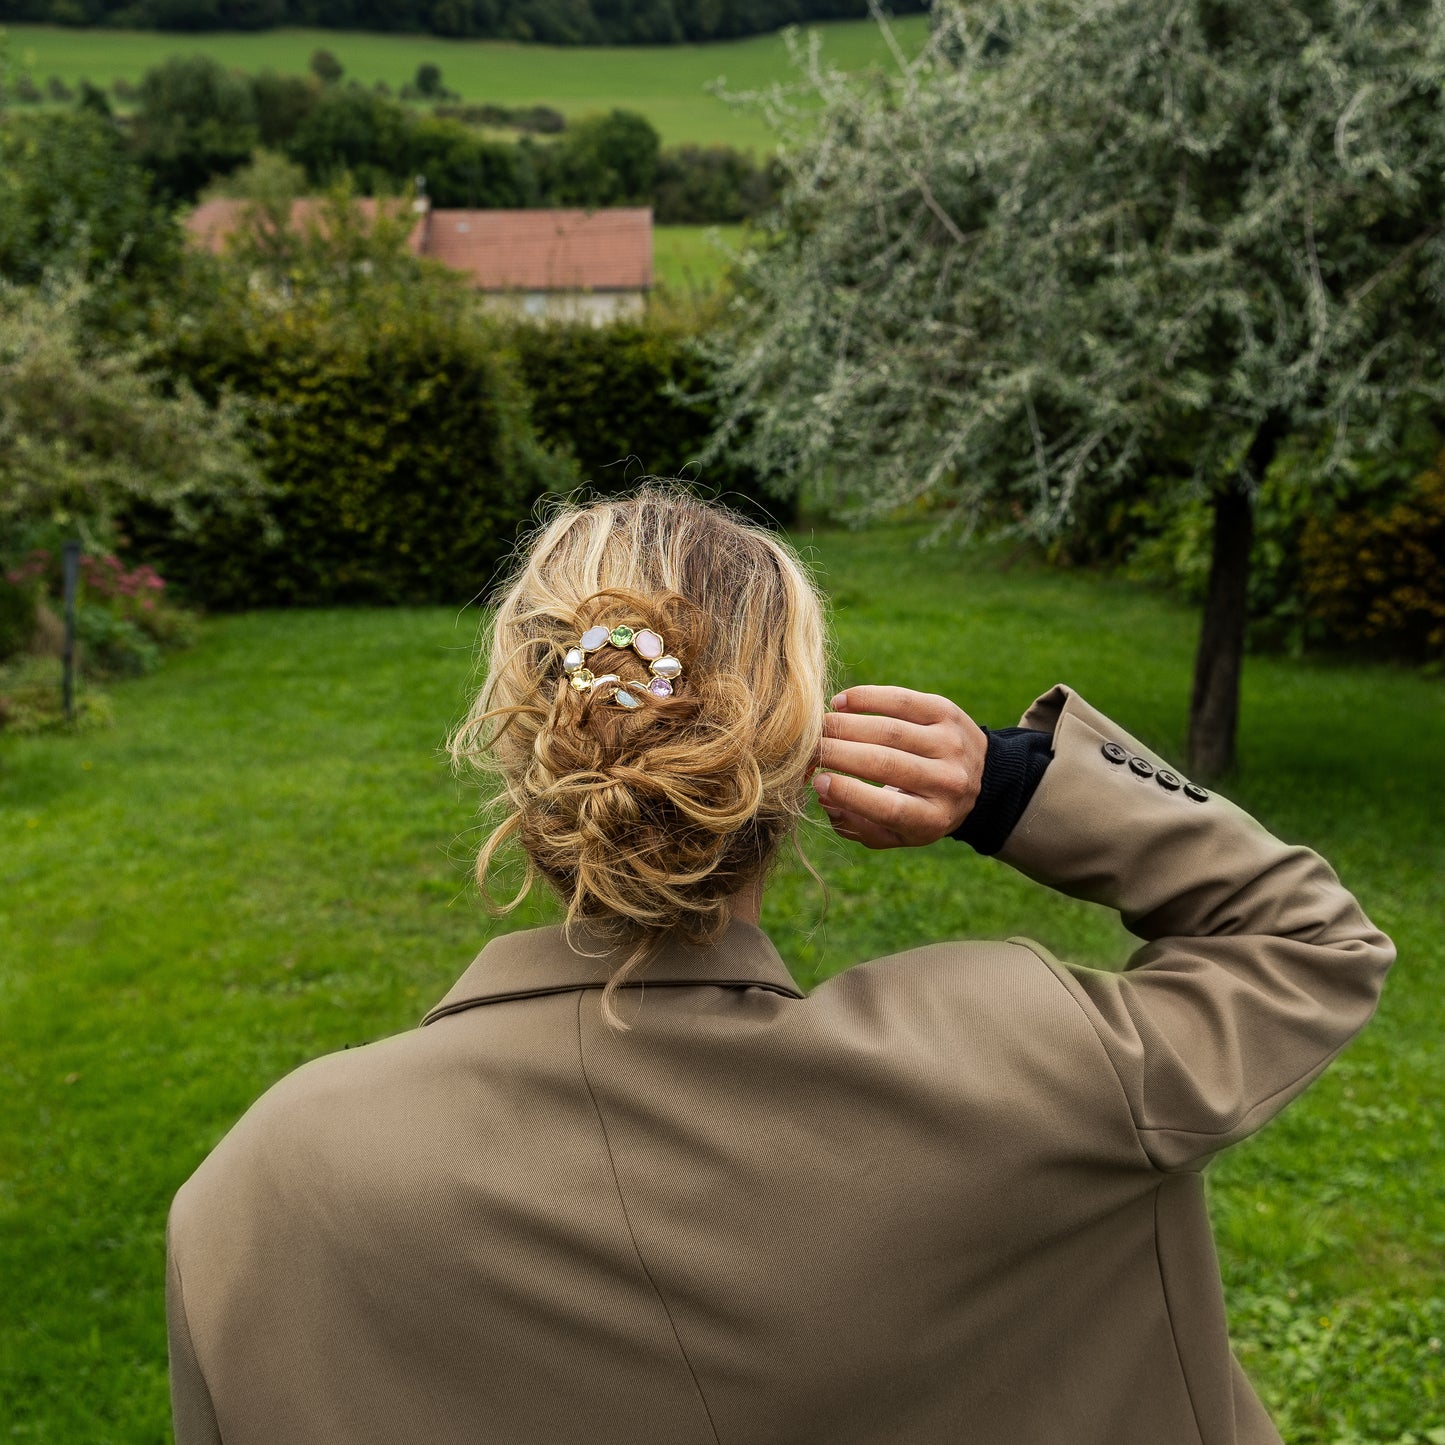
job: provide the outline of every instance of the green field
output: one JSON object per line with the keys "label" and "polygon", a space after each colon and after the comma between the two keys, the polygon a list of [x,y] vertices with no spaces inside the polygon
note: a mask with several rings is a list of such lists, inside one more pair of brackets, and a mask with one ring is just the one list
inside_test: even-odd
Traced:
{"label": "green field", "polygon": [[739,250],[744,230],[743,226],[668,226],[655,228],[653,235],[655,283],[680,296],[708,293],[715,289],[726,271],[731,255]]}
{"label": "green field", "polygon": [[[17,25],[8,27],[12,63],[42,84],[54,74],[72,86],[82,79],[106,86],[118,78],[136,82],[147,68],[170,55],[202,52],[243,70],[304,71],[313,49],[330,48],[350,76],[369,84],[381,80],[398,89],[425,60],[440,64],[446,85],[470,101],[510,105],[547,104],[570,116],[621,106],[647,114],[666,143],[729,143],[744,147],[766,146],[770,134],[757,114],[741,111],[706,93],[704,86],[722,76],[734,91],[756,89],[794,77],[783,39],[778,34],[698,46],[580,48],[299,29],[227,34],[185,34]],[[870,20],[821,23],[825,57],[847,70],[890,61],[881,34]],[[895,22],[896,33],[907,46],[920,45],[926,32],[926,16],[909,16]]]}
{"label": "green field", "polygon": [[[452,608],[258,613],[209,621],[201,645],[151,678],[115,688],[116,728],[75,738],[0,739],[0,1215],[5,1298],[0,1335],[0,1436],[59,1445],[153,1444],[166,1437],[162,1230],[170,1196],[251,1099],[310,1056],[414,1026],[494,930],[468,884],[475,798],[445,770],[438,745],[464,705],[477,614]],[[1243,687],[1243,773],[1226,791],[1281,835],[1319,848],[1400,948],[1376,1020],[1298,1104],[1211,1167],[1208,1177],[1237,1350],[1292,1445],[1423,1445],[1445,1439],[1440,1342],[1445,1332],[1445,1160],[1440,1103],[1445,853],[1437,792],[1442,684],[1395,668],[1250,658]],[[1041,570],[1025,559],[1004,570],[976,551],[917,552],[907,529],[803,536],[835,604],[844,682],[891,681],[947,693],[986,724],[1012,724],[1035,695],[1061,679],[1166,756],[1180,755],[1195,619],[1179,606],[1119,582]],[[1112,915],[1061,899],[956,843],[871,855],[836,841],[816,814],[806,843],[832,890],[825,920],[817,890],[793,867],[770,883],[763,921],[804,986],[862,959],[945,937],[1029,935],[1079,962],[1121,961],[1128,941]],[[530,906],[506,926],[528,926],[550,915]]]}

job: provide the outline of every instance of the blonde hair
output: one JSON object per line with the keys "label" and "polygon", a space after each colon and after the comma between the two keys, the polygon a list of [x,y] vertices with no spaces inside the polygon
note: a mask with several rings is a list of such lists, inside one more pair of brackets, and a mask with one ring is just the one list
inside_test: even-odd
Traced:
{"label": "blonde hair", "polygon": [[[527,860],[520,890],[501,913],[519,905],[540,873],[565,905],[569,941],[579,923],[608,948],[631,947],[604,987],[601,1013],[615,1027],[626,1028],[613,1007],[614,992],[669,934],[699,945],[716,941],[730,922],[729,898],[765,873],[782,842],[795,838],[828,696],[830,665],[823,599],[801,560],[784,539],[676,486],[651,482],[629,496],[582,505],[564,501],[527,543],[496,594],[484,683],[449,745],[454,762],[480,768],[499,783],[493,802],[503,815],[480,849],[475,869],[485,896],[496,853],[510,839],[519,842]],[[585,629],[600,623],[651,627],[682,662],[682,680],[672,697],[644,696],[636,713],[569,686],[561,660]],[[646,664],[633,651],[608,645],[587,659],[592,672],[646,681]]]}

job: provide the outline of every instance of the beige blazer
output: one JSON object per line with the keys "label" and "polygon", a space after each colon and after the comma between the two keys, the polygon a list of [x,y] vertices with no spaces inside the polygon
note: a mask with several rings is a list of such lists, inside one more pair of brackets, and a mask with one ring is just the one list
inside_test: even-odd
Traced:
{"label": "beige blazer", "polygon": [[803,995],[763,931],[737,922],[713,949],[669,946],[621,1001],[635,1028],[615,1036],[598,1017],[598,989],[609,964],[571,952],[556,928],[496,938],[416,1030],[310,1062],[266,1092],[177,1194],[170,1216],[168,1296],[174,1417],[180,1445],[892,1445],[1265,1445],[1280,1439],[1231,1353],[1201,1171],[1215,1153],[1257,1129],[1306,1087],[1370,1017],[1395,950],[1316,853],[1280,841],[1221,796],[1190,797],[1161,759],[1062,685],[1031,706],[1023,725],[1053,731],[1054,760],[1000,858],[1051,887],[1114,907],[1143,942],[1122,974],[1065,964],[1031,941],[943,942],[853,967]]}

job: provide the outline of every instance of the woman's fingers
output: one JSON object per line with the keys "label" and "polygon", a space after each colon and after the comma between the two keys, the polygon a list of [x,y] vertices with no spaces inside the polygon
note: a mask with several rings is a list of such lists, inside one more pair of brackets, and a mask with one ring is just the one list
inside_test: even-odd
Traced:
{"label": "woman's fingers", "polygon": [[861,685],[849,688],[832,699],[834,712],[878,714],[925,726],[944,721],[956,714],[958,710],[955,704],[943,697],[894,686]]}
{"label": "woman's fingers", "polygon": [[922,793],[928,791],[930,762],[916,754],[877,744],[824,737],[819,750],[820,766],[824,769],[847,773],[881,785],[891,785],[912,793]]}
{"label": "woman's fingers", "polygon": [[896,848],[906,845],[906,841],[894,832],[843,810],[828,811],[830,823],[838,836],[876,850]]}
{"label": "woman's fingers", "polygon": [[940,756],[945,745],[938,728],[921,725],[894,717],[873,714],[828,712],[824,714],[823,736],[856,742],[869,743],[926,757]]}
{"label": "woman's fingers", "polygon": [[879,787],[855,778],[833,773],[818,773],[812,781],[825,809],[845,813],[897,835],[901,842],[911,842],[929,832],[934,819],[932,806],[924,800],[893,787]]}

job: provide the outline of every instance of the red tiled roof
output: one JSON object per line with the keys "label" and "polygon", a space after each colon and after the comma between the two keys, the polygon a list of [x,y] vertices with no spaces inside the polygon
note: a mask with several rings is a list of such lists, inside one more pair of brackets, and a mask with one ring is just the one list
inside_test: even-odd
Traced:
{"label": "red tiled roof", "polygon": [[647,207],[576,210],[433,210],[424,254],[471,276],[473,285],[484,291],[521,290],[641,290],[652,283],[652,210]]}
{"label": "red tiled roof", "polygon": [[[203,202],[186,219],[186,229],[194,239],[213,253],[219,253],[240,223],[244,209],[254,203],[244,199],[220,198]],[[293,230],[314,221],[324,223],[325,202],[318,198],[301,198],[292,202],[289,223]],[[408,237],[408,249],[414,254],[421,254],[426,226],[426,216],[420,214]],[[355,203],[369,223],[375,218],[379,202],[373,198],[360,198]],[[398,198],[386,202],[387,209],[394,214],[407,208],[409,203]]]}

